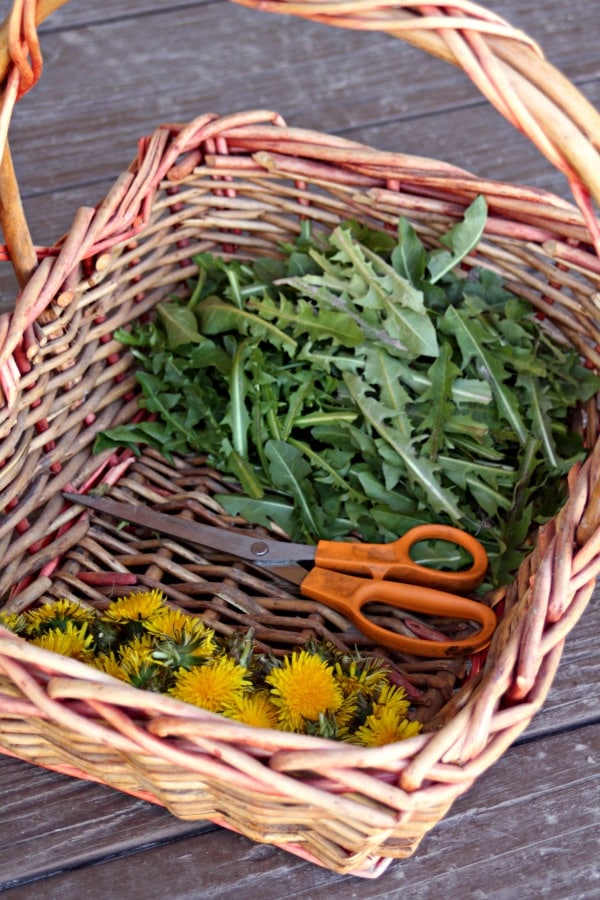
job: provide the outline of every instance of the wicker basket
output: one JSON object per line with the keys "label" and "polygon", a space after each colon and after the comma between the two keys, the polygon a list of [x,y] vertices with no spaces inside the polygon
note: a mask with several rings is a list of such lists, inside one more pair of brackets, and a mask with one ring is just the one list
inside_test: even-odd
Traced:
{"label": "wicker basket", "polygon": [[[590,197],[600,198],[600,118],[578,92],[544,60],[535,44],[490,12],[467,1],[441,4],[246,0],[250,5],[352,28],[383,29],[463,67],[487,96],[570,180],[579,209],[539,190],[484,180],[440,162],[383,152],[323,134],[289,128],[277,115],[260,111],[221,117],[204,114],[185,127],[165,126],[139,143],[138,155],[97,209],[79,209],[68,236],[38,256],[28,239],[6,145],[0,183],[6,244],[22,288],[13,313],[0,318],[0,559],[0,604],[16,612],[40,601],[67,596],[100,606],[126,586],[165,586],[170,600],[198,611],[223,633],[252,624],[260,641],[293,647],[312,634],[351,644],[357,637],[340,618],[312,601],[300,600],[241,566],[232,568],[169,540],[159,545],[83,515],[60,497],[64,488],[110,485],[118,498],[137,497],[232,527],[213,497],[221,478],[197,459],[168,464],[156,454],[91,454],[96,432],[131,419],[137,407],[131,354],[112,338],[114,329],[138,318],[193,273],[192,254],[204,250],[249,257],[274,253],[276,244],[297,234],[302,218],[329,227],[348,217],[391,228],[401,214],[410,217],[424,241],[432,246],[479,192],[486,196],[491,215],[475,261],[501,274],[595,368],[599,367],[597,309],[600,280],[600,232]],[[394,857],[407,857],[457,798],[522,732],[547,695],[566,637],[584,610],[600,568],[600,458],[594,405],[588,416],[588,459],[569,475],[569,500],[555,520],[540,530],[534,549],[506,593],[503,618],[481,671],[455,691],[459,666],[399,659],[415,703],[430,720],[423,733],[400,743],[366,750],[306,736],[249,728],[167,697],[130,688],[76,661],[41,650],[0,628],[0,750],[36,764],[97,781],[165,805],[178,817],[211,820],[260,841],[275,844],[339,872],[376,877]],[[15,1],[0,62],[7,69],[0,133],[4,141],[14,101],[32,85],[41,69],[34,24],[65,0]]]}

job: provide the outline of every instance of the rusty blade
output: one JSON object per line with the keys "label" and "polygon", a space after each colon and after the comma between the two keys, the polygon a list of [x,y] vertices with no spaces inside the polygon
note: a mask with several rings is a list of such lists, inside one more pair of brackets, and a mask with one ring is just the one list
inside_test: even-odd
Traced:
{"label": "rusty blade", "polygon": [[229,530],[194,522],[177,516],[158,512],[145,505],[126,503],[97,495],[88,495],[64,492],[63,497],[70,502],[95,510],[128,522],[140,525],[163,534],[169,535],[206,548],[220,550],[238,558],[250,561],[263,567],[282,569],[277,573],[295,583],[300,583],[307,572],[294,564],[301,561],[308,562],[314,560],[316,547],[236,534]]}

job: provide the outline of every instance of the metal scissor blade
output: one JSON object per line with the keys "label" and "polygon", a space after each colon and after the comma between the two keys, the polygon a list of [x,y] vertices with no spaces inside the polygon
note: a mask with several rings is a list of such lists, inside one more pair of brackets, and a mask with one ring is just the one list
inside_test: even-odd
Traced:
{"label": "metal scissor blade", "polygon": [[[87,495],[63,492],[63,497],[68,501],[96,510],[123,520],[209,548],[223,551],[233,556],[250,561],[264,567],[283,567],[290,563],[314,560],[316,548],[314,547],[236,534],[230,530],[218,528],[187,520],[177,516],[161,513],[146,506],[121,502],[95,495]],[[288,576],[288,580],[297,580]]]}

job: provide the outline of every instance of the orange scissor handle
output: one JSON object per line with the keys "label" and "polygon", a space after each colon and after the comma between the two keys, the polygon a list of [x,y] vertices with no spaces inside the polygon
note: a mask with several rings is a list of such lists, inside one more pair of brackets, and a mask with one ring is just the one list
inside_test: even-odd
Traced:
{"label": "orange scissor handle", "polygon": [[[315,566],[302,582],[301,590],[304,595],[321,602],[345,616],[366,636],[378,644],[400,652],[418,656],[437,658],[453,657],[477,652],[488,646],[497,623],[496,616],[492,609],[478,602],[443,591],[424,586],[377,580],[369,580]],[[370,602],[379,602],[401,610],[468,621],[474,621],[481,626],[480,631],[466,638],[448,641],[437,641],[410,637],[393,632],[374,623],[363,612],[363,607]]]}
{"label": "orange scissor handle", "polygon": [[[331,569],[357,575],[370,576],[378,581],[386,579],[468,593],[474,589],[483,581],[488,565],[488,558],[485,550],[479,541],[466,532],[451,526],[424,523],[411,529],[399,539],[386,544],[353,543],[338,541],[320,541],[316,548],[315,565],[324,569]],[[417,542],[431,539],[446,541],[462,547],[472,556],[473,561],[468,569],[460,571],[443,571],[420,565],[411,558],[410,551]]]}

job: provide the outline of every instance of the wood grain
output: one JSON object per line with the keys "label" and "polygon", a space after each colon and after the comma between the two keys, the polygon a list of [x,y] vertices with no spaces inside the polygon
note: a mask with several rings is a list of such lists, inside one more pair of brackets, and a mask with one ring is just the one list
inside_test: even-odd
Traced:
{"label": "wood grain", "polygon": [[36,878],[58,869],[75,867],[140,847],[167,842],[183,835],[196,835],[215,828],[211,823],[187,823],[173,817],[162,808],[130,797],[97,784],[93,784],[56,774],[2,755],[0,759],[0,791],[2,798],[0,841],[0,891],[15,881]]}

